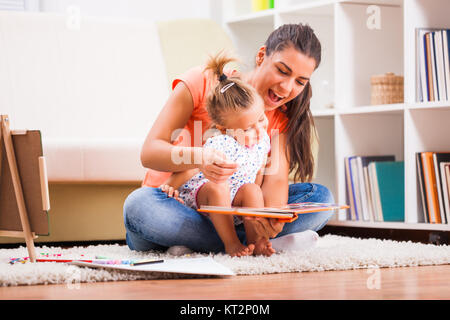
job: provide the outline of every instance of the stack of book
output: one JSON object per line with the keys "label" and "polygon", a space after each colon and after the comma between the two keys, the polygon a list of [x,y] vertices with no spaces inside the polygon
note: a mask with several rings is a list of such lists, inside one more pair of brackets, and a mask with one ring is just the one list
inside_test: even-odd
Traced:
{"label": "stack of book", "polygon": [[448,224],[450,219],[450,207],[449,203],[450,193],[450,152],[422,152],[416,153],[417,175],[418,178],[422,210],[423,214],[423,220],[428,223],[443,223]]}
{"label": "stack of book", "polygon": [[395,161],[395,155],[385,155],[383,156],[354,156],[345,158],[346,186],[348,201],[350,205],[349,220],[366,221],[404,221],[404,161]]}
{"label": "stack of book", "polygon": [[422,102],[433,101],[446,101],[450,99],[450,62],[449,58],[450,44],[450,30],[426,29],[416,29],[416,35],[417,61],[416,65],[418,82],[417,85],[417,92],[418,100]]}

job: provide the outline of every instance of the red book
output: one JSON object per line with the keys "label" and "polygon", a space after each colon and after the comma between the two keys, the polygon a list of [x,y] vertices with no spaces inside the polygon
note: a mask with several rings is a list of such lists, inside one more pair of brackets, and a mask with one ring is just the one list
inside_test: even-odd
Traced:
{"label": "red book", "polygon": [[433,152],[423,152],[421,156],[422,156],[422,161],[424,177],[425,188],[428,207],[428,214],[430,223],[441,223],[441,220],[439,204],[436,179],[434,167]]}

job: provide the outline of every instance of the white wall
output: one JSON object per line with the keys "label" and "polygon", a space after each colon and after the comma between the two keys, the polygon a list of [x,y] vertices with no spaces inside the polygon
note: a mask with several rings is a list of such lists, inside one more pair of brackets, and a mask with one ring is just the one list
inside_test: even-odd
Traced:
{"label": "white wall", "polygon": [[111,17],[128,18],[136,18],[157,21],[178,19],[185,18],[209,18],[214,20],[220,24],[222,19],[220,9],[222,0],[165,0],[161,1],[147,0],[39,0],[40,11],[45,12],[54,12],[66,14],[69,7],[72,6],[78,7],[81,15],[86,16]]}

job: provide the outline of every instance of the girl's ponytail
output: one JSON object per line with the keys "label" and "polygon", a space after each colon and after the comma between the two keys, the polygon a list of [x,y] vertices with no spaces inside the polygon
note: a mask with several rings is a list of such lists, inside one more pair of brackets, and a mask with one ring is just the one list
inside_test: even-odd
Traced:
{"label": "girl's ponytail", "polygon": [[224,69],[225,65],[231,62],[235,62],[238,60],[233,57],[227,55],[224,51],[220,51],[217,55],[213,56],[210,56],[209,60],[207,61],[205,70],[210,72],[215,76],[214,78],[219,80],[219,82],[223,82],[224,81],[228,79],[224,73]]}
{"label": "girl's ponytail", "polygon": [[238,61],[234,58],[221,51],[216,55],[210,57],[206,64],[205,71],[210,73],[212,81],[212,89],[208,96],[206,106],[209,116],[214,124],[224,125],[224,114],[229,111],[236,111],[240,109],[246,109],[254,103],[257,94],[254,88],[247,84],[237,77],[227,77],[224,70],[225,66],[229,63]]}

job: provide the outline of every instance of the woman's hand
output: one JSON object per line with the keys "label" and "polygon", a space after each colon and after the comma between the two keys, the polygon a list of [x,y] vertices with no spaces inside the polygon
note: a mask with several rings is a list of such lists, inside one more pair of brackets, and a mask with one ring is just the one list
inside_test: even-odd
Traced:
{"label": "woman's hand", "polygon": [[184,204],[184,200],[179,197],[179,191],[175,189],[171,186],[167,184],[162,184],[162,185],[158,187],[169,196],[167,197],[173,197],[182,204]]}
{"label": "woman's hand", "polygon": [[203,173],[205,177],[212,182],[219,184],[227,181],[230,176],[234,174],[237,170],[238,164],[234,162],[230,162],[222,152],[209,148],[202,148],[202,163],[200,169]]}
{"label": "woman's hand", "polygon": [[252,224],[257,234],[261,237],[267,238],[269,239],[274,238],[281,232],[283,228],[285,223],[281,222],[277,219],[270,218],[254,217],[244,217],[244,219]]}

